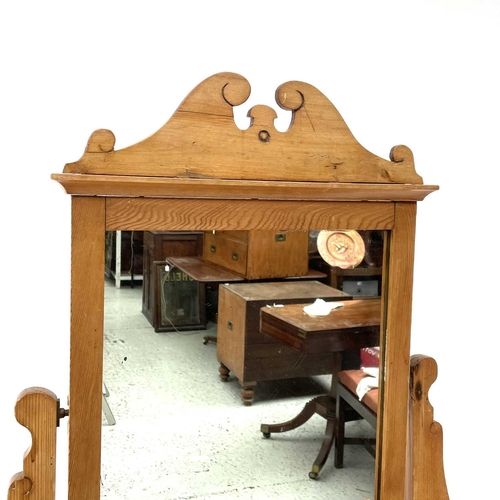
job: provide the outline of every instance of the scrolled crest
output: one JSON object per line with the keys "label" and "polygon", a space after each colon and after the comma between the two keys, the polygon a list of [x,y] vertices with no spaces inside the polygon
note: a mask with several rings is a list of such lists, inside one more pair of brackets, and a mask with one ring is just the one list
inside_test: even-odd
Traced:
{"label": "scrolled crest", "polygon": [[225,101],[232,106],[238,106],[242,104],[247,100],[250,95],[251,89],[249,82],[244,77],[234,78],[236,74],[230,74],[234,76],[227,82],[223,85],[222,90],[222,95]]}
{"label": "scrolled crest", "polygon": [[278,114],[267,105],[255,105],[247,112],[252,121],[248,129],[242,130],[236,126],[233,107],[242,105],[250,97],[251,87],[249,81],[238,73],[222,72],[208,77],[200,83],[186,96],[170,119],[156,132],[144,140],[115,152],[115,137],[110,130],[96,130],[90,137],[84,155],[80,160],[66,165],[64,172],[174,178],[184,177],[221,179],[287,181],[316,181],[338,183],[383,183],[422,184],[422,178],[416,174],[411,150],[405,146],[396,146],[390,153],[391,161],[379,157],[368,151],[357,141],[337,109],[327,97],[315,87],[302,81],[288,81],[279,86],[274,93],[278,107],[292,112],[290,127],[284,132],[278,131],[273,124]]}
{"label": "scrolled crest", "polygon": [[276,91],[275,96],[276,101],[279,106],[283,109],[292,111],[296,111],[301,108],[304,103],[304,96],[302,92],[298,90],[295,84],[297,82],[288,82],[279,86]]}
{"label": "scrolled crest", "polygon": [[409,163],[414,164],[414,159],[413,154],[410,148],[404,145],[397,145],[392,148],[390,152],[390,160],[395,163]]}
{"label": "scrolled crest", "polygon": [[98,129],[92,133],[88,141],[87,146],[85,151],[89,153],[107,153],[113,151],[115,143],[115,136],[112,131],[105,129]]}

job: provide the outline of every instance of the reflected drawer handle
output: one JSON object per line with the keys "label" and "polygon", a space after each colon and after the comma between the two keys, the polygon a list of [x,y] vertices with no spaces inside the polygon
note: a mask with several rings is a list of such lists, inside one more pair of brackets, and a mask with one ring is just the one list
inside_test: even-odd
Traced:
{"label": "reflected drawer handle", "polygon": [[211,245],[210,250],[213,254],[214,253],[216,252],[216,247],[215,245]]}
{"label": "reflected drawer handle", "polygon": [[275,241],[278,242],[282,242],[286,241],[286,234],[282,233],[279,233],[275,235]]}
{"label": "reflected drawer handle", "polygon": [[230,321],[229,320],[227,325],[229,330],[233,330],[233,323]]}
{"label": "reflected drawer handle", "polygon": [[238,253],[232,253],[232,259],[234,260],[238,260]]}

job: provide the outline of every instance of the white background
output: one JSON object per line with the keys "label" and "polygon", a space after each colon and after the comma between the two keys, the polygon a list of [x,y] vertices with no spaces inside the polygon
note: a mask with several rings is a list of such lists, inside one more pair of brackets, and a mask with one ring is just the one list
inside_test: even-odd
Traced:
{"label": "white background", "polygon": [[[411,2],[363,1],[351,2],[213,1],[201,2],[81,2],[2,2],[0,9],[0,152],[1,225],[0,264],[1,289],[0,398],[0,498],[6,494],[10,476],[21,470],[23,453],[30,443],[28,432],[17,424],[12,413],[18,392],[34,384],[52,389],[65,404],[68,390],[70,261],[70,198],[49,174],[62,172],[65,163],[79,159],[92,130],[110,128],[117,138],[116,150],[139,141],[161,128],[190,90],[210,75],[224,70],[240,73],[250,81],[253,94],[238,112],[237,123],[245,128],[247,110],[254,104],[271,104],[279,114],[277,128],[285,131],[289,117],[273,102],[276,87],[289,80],[302,80],[316,86],[335,104],[361,145],[387,159],[392,146],[403,143],[413,150],[417,171],[427,184],[439,184],[441,189],[419,204],[415,272],[412,352],[432,355],[438,362],[440,376],[430,392],[436,420],[443,424],[445,470],[451,500],[499,497],[497,454],[500,444],[497,422],[499,328],[498,213],[500,113],[499,87],[500,2],[478,0]],[[59,433],[58,499],[66,498],[66,426],[64,421]]]}

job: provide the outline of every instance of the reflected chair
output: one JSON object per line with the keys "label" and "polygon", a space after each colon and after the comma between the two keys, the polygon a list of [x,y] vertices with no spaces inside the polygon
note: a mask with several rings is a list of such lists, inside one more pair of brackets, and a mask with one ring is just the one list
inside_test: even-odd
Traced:
{"label": "reflected chair", "polygon": [[336,404],[336,412],[337,426],[335,444],[335,468],[343,468],[344,445],[361,445],[365,447],[374,458],[375,456],[375,438],[361,438],[345,437],[345,431],[346,413],[350,410],[354,410],[361,418],[365,420],[375,429],[377,425],[378,393],[378,388],[371,389],[364,395],[361,401],[356,393],[357,386],[366,375],[363,370],[343,370],[338,373],[337,393]]}

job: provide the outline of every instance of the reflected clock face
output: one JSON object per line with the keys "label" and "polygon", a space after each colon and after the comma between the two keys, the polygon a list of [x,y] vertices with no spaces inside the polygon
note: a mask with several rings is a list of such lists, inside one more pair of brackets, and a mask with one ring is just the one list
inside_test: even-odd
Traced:
{"label": "reflected clock face", "polygon": [[357,231],[350,230],[344,231],[321,231],[318,236],[317,245],[318,243],[318,250],[322,258],[333,267],[339,267],[343,269],[353,268],[361,263],[365,255],[365,246],[362,238]]}

